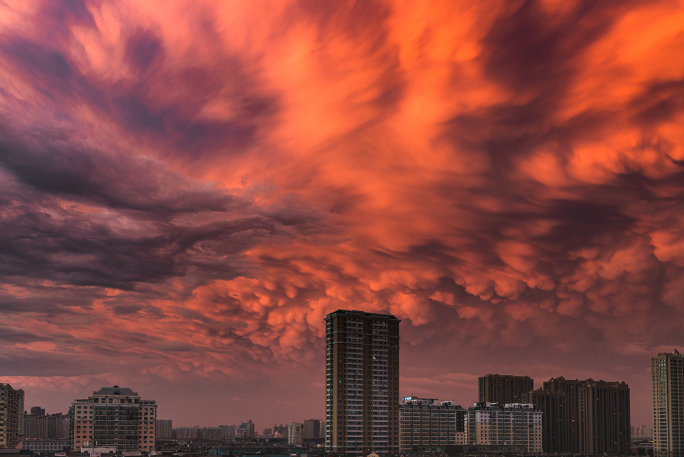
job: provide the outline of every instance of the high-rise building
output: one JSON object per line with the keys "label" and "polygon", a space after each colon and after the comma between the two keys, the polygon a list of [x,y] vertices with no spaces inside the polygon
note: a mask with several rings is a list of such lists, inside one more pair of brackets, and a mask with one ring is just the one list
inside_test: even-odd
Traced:
{"label": "high-rise building", "polygon": [[478,379],[478,402],[501,403],[501,404],[518,403],[522,403],[522,394],[526,393],[534,389],[534,380],[527,376],[519,376],[492,374],[488,374]]}
{"label": "high-rise building", "polygon": [[18,438],[19,440],[23,439],[24,433],[24,416],[25,394],[22,389],[17,389],[16,392],[17,392],[18,414]]}
{"label": "high-rise building", "polygon": [[590,379],[583,382],[579,389],[580,405],[579,452],[585,455],[627,455],[631,453],[630,421],[630,392],[627,383],[596,381]]}
{"label": "high-rise building", "polygon": [[79,451],[83,447],[116,447],[117,451],[154,450],[155,442],[156,402],[152,400],[142,400],[138,394],[129,388],[121,388],[116,385],[112,387],[104,387],[86,399],[78,399],[73,402],[69,410],[70,420],[70,436],[71,446],[74,451]]}
{"label": "high-rise building", "polygon": [[625,383],[588,380],[570,380],[560,377],[544,382],[544,388],[523,395],[523,402],[532,404],[543,413],[543,451],[548,452],[574,452],[586,455],[622,455],[630,453],[630,404],[629,387]]}
{"label": "high-rise building", "polygon": [[472,445],[513,446],[519,448],[524,448],[525,452],[536,453],[542,451],[542,412],[527,404],[500,404],[485,402],[477,402],[466,411],[465,423],[467,444]]}
{"label": "high-rise building", "polygon": [[372,452],[379,453],[399,453],[399,319],[392,315],[367,313],[362,311],[339,310],[326,315],[326,451],[354,455],[367,455]]}
{"label": "high-rise building", "polygon": [[156,419],[156,439],[169,440],[173,438],[173,431],[172,420]]}
{"label": "high-rise building", "polygon": [[255,426],[251,419],[247,422],[241,423],[236,432],[236,437],[251,438],[255,438]]}
{"label": "high-rise building", "polygon": [[172,429],[172,433],[174,438],[180,440],[197,440],[201,435],[200,428],[198,425],[193,427],[180,427]]}
{"label": "high-rise building", "polygon": [[69,436],[69,418],[68,414],[56,413],[47,416],[47,440],[67,440]]}
{"label": "high-rise building", "polygon": [[320,427],[321,421],[316,419],[308,419],[310,420],[305,420],[304,425],[303,439],[312,439],[320,437]]}
{"label": "high-rise building", "polygon": [[224,440],[225,439],[231,439],[235,438],[235,431],[236,427],[233,425],[227,426],[229,425],[223,425],[219,426],[223,431]]}
{"label": "high-rise building", "polygon": [[659,353],[657,357],[651,358],[651,366],[654,422],[653,429],[653,439],[654,457],[684,457],[684,358],[676,349],[671,353]]}
{"label": "high-rise building", "polygon": [[548,453],[569,452],[577,448],[577,442],[573,440],[571,430],[572,423],[570,419],[570,408],[568,395],[563,391],[553,392],[549,390],[539,389],[527,393],[522,395],[524,404],[532,404],[534,408],[542,411],[542,447],[543,451]]}
{"label": "high-rise building", "polygon": [[208,441],[217,441],[223,439],[223,431],[218,427],[203,427],[199,429],[198,439]]}
{"label": "high-rise building", "polygon": [[445,401],[439,402],[435,399],[425,399],[413,397],[403,397],[400,403],[400,417],[401,429],[400,436],[401,442],[400,447],[402,452],[413,450],[416,454],[422,451],[421,447],[431,447],[434,452],[434,446],[461,445],[465,444],[465,430],[464,426],[465,410],[451,401]]}
{"label": "high-rise building", "polygon": [[24,412],[19,410],[20,400],[21,395],[18,390],[13,389],[11,385],[0,383],[0,449],[15,449],[19,442],[18,427],[19,429],[19,416]]}
{"label": "high-rise building", "polygon": [[303,438],[304,424],[300,423],[290,422],[288,424],[287,440],[288,438],[288,445],[293,446],[303,445]]}
{"label": "high-rise building", "polygon": [[48,416],[45,415],[45,410],[43,409],[41,415],[41,408],[33,407],[31,410],[31,414],[23,414],[24,418],[24,437],[28,439],[48,439]]}

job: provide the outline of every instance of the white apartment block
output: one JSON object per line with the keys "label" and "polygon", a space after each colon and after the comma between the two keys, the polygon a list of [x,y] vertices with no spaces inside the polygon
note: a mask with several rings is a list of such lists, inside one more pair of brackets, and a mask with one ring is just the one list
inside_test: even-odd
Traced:
{"label": "white apartment block", "polygon": [[533,453],[542,451],[542,411],[534,409],[533,405],[516,403],[512,404],[505,404],[478,402],[468,409],[465,418],[466,440],[468,445],[511,446],[522,448],[527,452]]}

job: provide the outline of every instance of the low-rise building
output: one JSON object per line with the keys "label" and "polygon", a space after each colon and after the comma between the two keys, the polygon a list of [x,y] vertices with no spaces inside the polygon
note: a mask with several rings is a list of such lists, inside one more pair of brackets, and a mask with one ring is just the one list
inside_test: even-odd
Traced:
{"label": "low-rise building", "polygon": [[18,449],[30,450],[37,454],[45,454],[65,451],[70,449],[70,444],[68,439],[28,439],[25,439],[19,444]]}
{"label": "low-rise building", "polygon": [[504,446],[514,446],[518,448],[523,448],[528,452],[542,452],[542,412],[532,405],[516,403],[512,404],[503,404],[484,402],[478,402],[468,409],[465,417],[466,439],[466,444],[471,445]]}

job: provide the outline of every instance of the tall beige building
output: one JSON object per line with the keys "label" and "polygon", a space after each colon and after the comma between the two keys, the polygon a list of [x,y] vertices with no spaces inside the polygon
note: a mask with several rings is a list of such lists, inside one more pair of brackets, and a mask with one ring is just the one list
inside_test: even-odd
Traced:
{"label": "tall beige building", "polygon": [[654,421],[653,430],[653,441],[654,457],[684,457],[684,357],[675,349],[673,353],[661,353],[656,357],[651,359],[651,365]]}
{"label": "tall beige building", "polygon": [[371,453],[399,453],[399,326],[400,320],[391,315],[341,310],[326,315],[326,420],[325,447],[327,452],[355,455],[367,455]]}
{"label": "tall beige building", "polygon": [[70,418],[70,439],[72,450],[79,451],[84,447],[116,447],[117,451],[150,451],[155,449],[156,402],[152,400],[142,400],[138,394],[130,389],[115,386],[102,388],[86,399],[75,400],[69,410]]}
{"label": "tall beige building", "polygon": [[23,409],[20,413],[19,407],[23,400],[23,390],[14,390],[10,384],[4,384],[0,383],[0,449],[15,449],[19,442],[19,423],[20,425],[19,415],[23,416]]}
{"label": "tall beige building", "polygon": [[542,412],[527,404],[501,404],[482,402],[478,402],[468,409],[465,417],[466,439],[468,445],[511,446],[522,448],[529,453],[537,453],[542,451]]}

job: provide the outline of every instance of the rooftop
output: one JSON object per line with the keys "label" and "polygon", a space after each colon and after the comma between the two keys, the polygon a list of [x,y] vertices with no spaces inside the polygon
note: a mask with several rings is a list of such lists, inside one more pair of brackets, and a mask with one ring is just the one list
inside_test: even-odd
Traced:
{"label": "rooftop", "polygon": [[111,395],[132,396],[139,396],[138,393],[134,392],[129,388],[121,388],[116,385],[112,387],[103,387],[98,391],[93,391],[93,395]]}

